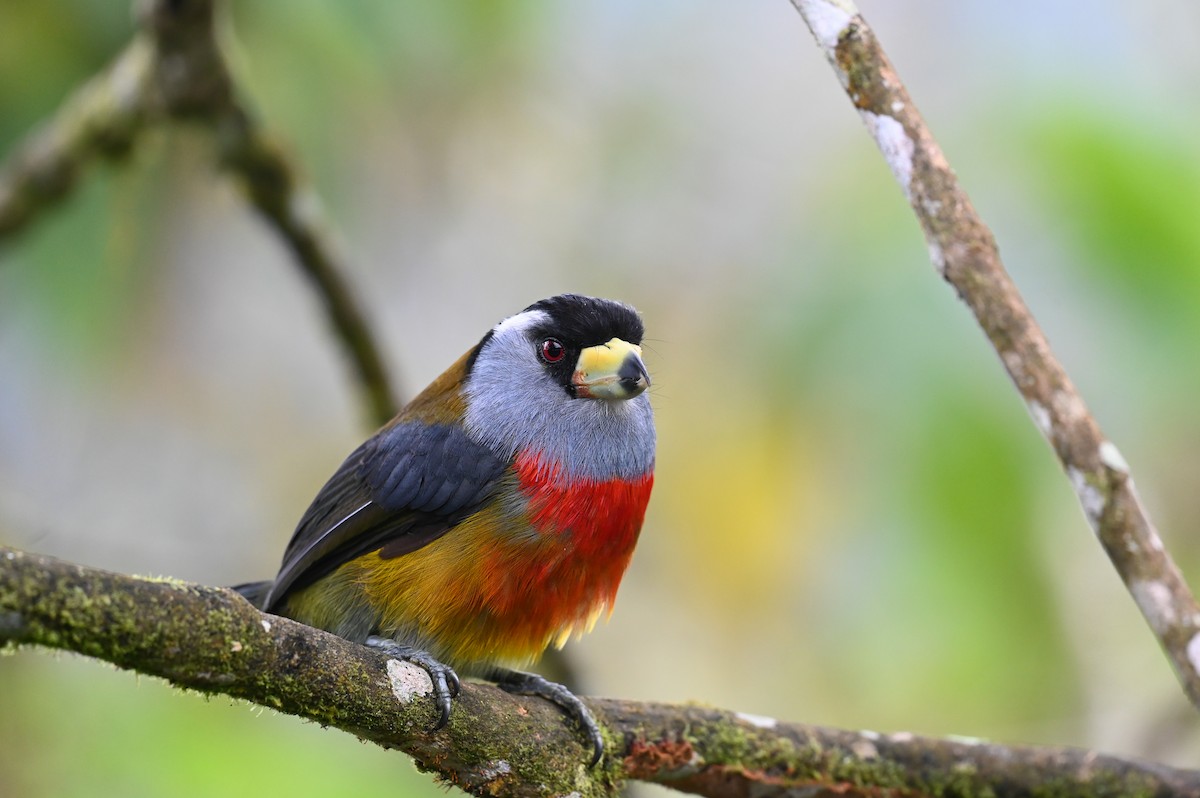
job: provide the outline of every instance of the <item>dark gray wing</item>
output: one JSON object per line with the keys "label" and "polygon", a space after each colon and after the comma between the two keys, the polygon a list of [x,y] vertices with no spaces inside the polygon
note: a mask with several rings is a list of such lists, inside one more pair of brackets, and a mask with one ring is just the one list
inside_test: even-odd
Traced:
{"label": "dark gray wing", "polygon": [[507,464],[488,449],[470,439],[459,426],[410,422],[383,429],[349,456],[320,491],[300,521],[284,555],[283,564],[266,599],[265,610],[279,605],[288,592],[309,584],[351,560],[378,549],[385,558],[401,556],[436,540],[481,506],[492,493]]}

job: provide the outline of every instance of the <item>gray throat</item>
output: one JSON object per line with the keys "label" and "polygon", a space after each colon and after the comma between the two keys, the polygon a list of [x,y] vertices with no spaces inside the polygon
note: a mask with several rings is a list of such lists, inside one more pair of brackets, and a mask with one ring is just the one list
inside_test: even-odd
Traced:
{"label": "gray throat", "polygon": [[464,423],[469,435],[507,461],[520,452],[539,453],[548,466],[556,463],[566,475],[602,480],[618,477],[630,479],[647,475],[654,467],[656,435],[649,397],[645,393],[628,400],[613,401],[570,397],[529,354],[529,345],[523,336],[493,336],[475,363],[465,387],[467,407]]}

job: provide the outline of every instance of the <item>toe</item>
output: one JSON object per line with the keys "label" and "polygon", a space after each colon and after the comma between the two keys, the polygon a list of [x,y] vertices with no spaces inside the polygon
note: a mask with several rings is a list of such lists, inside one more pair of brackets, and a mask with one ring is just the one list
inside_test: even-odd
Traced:
{"label": "toe", "polygon": [[367,645],[378,649],[388,654],[416,665],[424,670],[429,676],[432,684],[433,696],[439,715],[432,730],[436,731],[445,727],[449,720],[453,698],[458,696],[461,690],[461,682],[455,671],[435,658],[427,652],[388,638],[371,636],[366,640]]}

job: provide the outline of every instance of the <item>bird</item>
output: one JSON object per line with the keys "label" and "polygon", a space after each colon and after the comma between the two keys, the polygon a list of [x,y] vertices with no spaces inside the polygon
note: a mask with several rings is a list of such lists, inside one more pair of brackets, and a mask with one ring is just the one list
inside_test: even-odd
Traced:
{"label": "bird", "polygon": [[275,579],[234,587],[261,610],[291,618],[410,662],[429,673],[439,715],[435,728],[446,725],[463,676],[490,681],[512,694],[539,696],[556,704],[577,724],[591,746],[593,767],[603,758],[604,743],[593,714],[571,690],[528,670],[551,644],[558,647],[592,629],[599,617],[609,615],[641,530],[654,480],[656,433],[647,387],[652,383],[642,357],[643,320],[627,303],[576,294],[564,294],[540,300],[498,323],[376,433],[353,451],[320,489],[295,528]]}

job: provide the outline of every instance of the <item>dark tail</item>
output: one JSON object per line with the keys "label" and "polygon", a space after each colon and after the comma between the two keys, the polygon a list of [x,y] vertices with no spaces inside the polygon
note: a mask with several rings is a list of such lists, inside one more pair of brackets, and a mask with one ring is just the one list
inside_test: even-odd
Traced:
{"label": "dark tail", "polygon": [[273,585],[273,581],[262,581],[237,585],[230,588],[240,594],[256,607],[261,610],[265,608],[265,603],[268,595]]}

